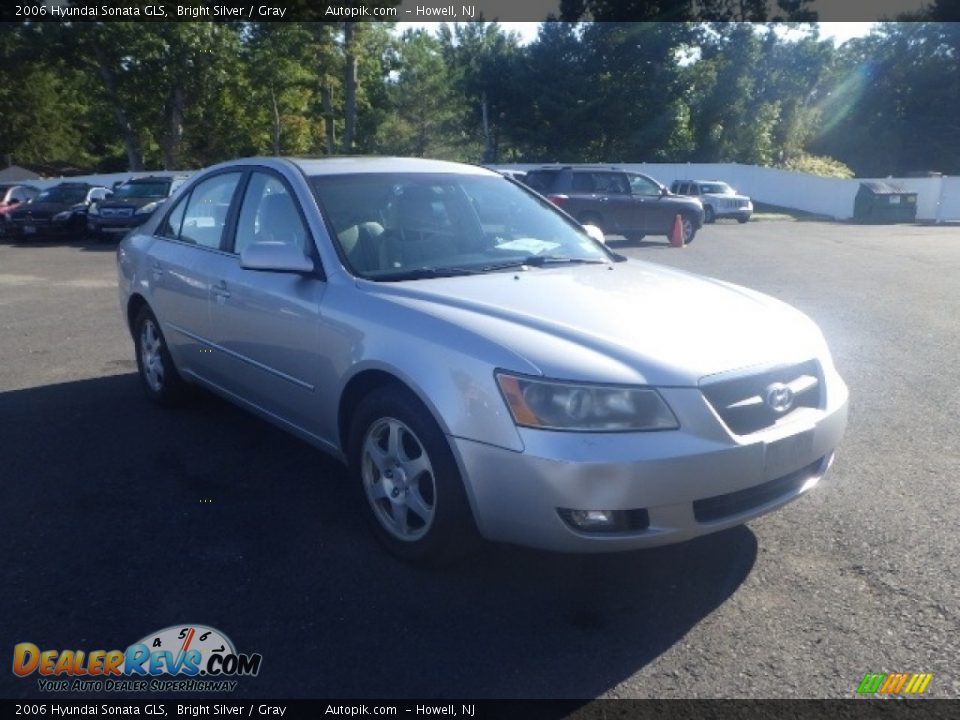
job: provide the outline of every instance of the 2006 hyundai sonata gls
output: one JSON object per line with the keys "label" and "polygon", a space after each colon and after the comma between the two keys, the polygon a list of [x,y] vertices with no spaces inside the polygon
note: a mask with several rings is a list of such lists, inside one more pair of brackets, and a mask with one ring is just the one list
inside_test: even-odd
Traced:
{"label": "2006 hyundai sonata gls", "polygon": [[610,551],[672,543],[737,524],[786,504],[816,485],[828,467],[846,424],[847,390],[813,321],[783,303],[744,288],[618,257],[543,198],[490,170],[436,161],[369,158],[298,160],[257,158],[218,165],[199,174],[118,248],[121,306],[133,336],[140,374],[148,394],[162,404],[175,401],[187,382],[203,385],[347,461],[379,538],[394,552],[410,559],[437,560],[461,549],[477,533],[489,539],[558,550]]}

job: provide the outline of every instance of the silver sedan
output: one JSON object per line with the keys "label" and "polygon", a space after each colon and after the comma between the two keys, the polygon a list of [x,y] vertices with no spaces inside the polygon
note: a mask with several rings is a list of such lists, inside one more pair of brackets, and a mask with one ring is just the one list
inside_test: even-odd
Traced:
{"label": "silver sedan", "polygon": [[777,508],[814,488],[828,468],[846,425],[848,395],[819,328],[798,310],[751,290],[621,257],[535,192],[484,168],[435,161],[385,158],[304,160],[255,158],[218,165],[199,173],[117,249],[121,309],[134,341],[139,371],[148,397],[167,406],[183,399],[186,385],[202,385],[346,462],[374,532],[390,551],[411,561],[438,562],[462,554],[478,537],[561,551],[612,551],[674,543],[738,524]]}

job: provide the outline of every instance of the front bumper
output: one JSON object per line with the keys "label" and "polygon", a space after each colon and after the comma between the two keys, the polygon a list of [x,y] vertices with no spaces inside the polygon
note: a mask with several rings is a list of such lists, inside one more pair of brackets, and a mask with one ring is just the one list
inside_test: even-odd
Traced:
{"label": "front bumper", "polygon": [[[785,505],[814,487],[829,467],[847,422],[848,391],[842,380],[834,372],[829,379],[826,407],[801,413],[791,422],[744,436],[732,435],[718,419],[698,388],[673,388],[659,390],[680,420],[681,430],[665,432],[608,434],[565,433],[520,429],[525,450],[520,453],[462,438],[450,438],[465,480],[480,533],[488,539],[558,551],[595,552],[626,550],[675,543],[737,525]],[[650,523],[644,529],[615,533],[585,532],[574,528],[560,516],[559,509],[645,511]]]}
{"label": "front bumper", "polygon": [[76,233],[77,227],[80,222],[75,216],[66,220],[56,221],[49,219],[14,220],[6,224],[6,234],[11,238],[24,240],[66,236]]}
{"label": "front bumper", "polygon": [[754,208],[751,200],[744,203],[740,203],[735,206],[722,203],[717,203],[713,204],[714,218],[725,218],[748,219],[752,216]]}
{"label": "front bumper", "polygon": [[87,228],[91,233],[118,236],[123,236],[135,228],[143,224],[151,216],[148,214],[144,214],[125,217],[115,217],[87,216]]}

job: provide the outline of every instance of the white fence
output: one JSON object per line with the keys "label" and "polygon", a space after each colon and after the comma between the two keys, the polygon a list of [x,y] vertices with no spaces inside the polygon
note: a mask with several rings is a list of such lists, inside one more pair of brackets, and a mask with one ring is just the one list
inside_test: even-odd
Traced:
{"label": "white fence", "polygon": [[[850,219],[853,214],[854,200],[861,182],[871,180],[865,178],[849,179],[822,177],[800,172],[740,164],[680,164],[624,163],[615,166],[651,175],[668,186],[675,180],[687,179],[724,180],[755,201],[827,216],[839,220]],[[902,187],[905,191],[918,193],[917,220],[931,222],[960,222],[960,177],[947,177],[926,178],[887,178],[879,179]],[[526,170],[544,166],[540,164],[497,165],[504,169]]]}

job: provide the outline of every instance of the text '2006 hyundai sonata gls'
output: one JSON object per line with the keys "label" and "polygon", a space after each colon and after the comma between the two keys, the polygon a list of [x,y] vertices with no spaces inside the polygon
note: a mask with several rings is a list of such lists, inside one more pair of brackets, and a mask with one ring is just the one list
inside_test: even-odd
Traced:
{"label": "text '2006 hyundai sonata gls'", "polygon": [[134,339],[140,377],[149,396],[164,405],[178,400],[187,384],[203,385],[344,460],[368,510],[372,529],[393,553],[429,563],[457,554],[476,537],[562,551],[612,551],[673,543],[738,524],[785,504],[814,487],[827,469],[846,425],[847,393],[819,328],[804,315],[779,301],[744,288],[625,258],[611,252],[568,216],[528,188],[483,168],[436,161],[388,158],[277,159],[255,158],[217,165],[198,174],[117,248],[121,307]]}

